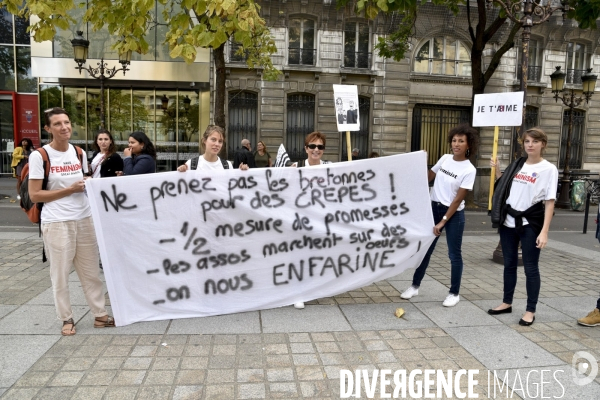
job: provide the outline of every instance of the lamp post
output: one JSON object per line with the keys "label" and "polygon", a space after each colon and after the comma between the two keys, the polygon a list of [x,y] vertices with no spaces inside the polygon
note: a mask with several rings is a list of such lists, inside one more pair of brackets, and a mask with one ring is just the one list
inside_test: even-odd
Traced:
{"label": "lamp post", "polygon": [[566,144],[566,152],[563,164],[564,166],[561,182],[561,192],[559,198],[556,202],[556,207],[569,209],[571,206],[569,197],[570,181],[570,167],[571,139],[573,127],[573,120],[574,108],[580,105],[584,99],[588,104],[594,92],[597,79],[597,75],[592,74],[592,68],[589,68],[585,74],[581,77],[582,83],[583,96],[576,96],[573,88],[568,89],[564,93],[565,76],[567,75],[562,71],[560,66],[557,66],[555,71],[550,75],[552,90],[557,103],[559,98],[565,106],[569,108],[569,123]]}
{"label": "lamp post", "polygon": [[105,129],[104,96],[104,81],[113,78],[118,72],[123,71],[123,75],[130,69],[126,67],[130,64],[132,51],[122,51],[119,55],[119,62],[123,67],[118,69],[115,67],[109,68],[102,58],[97,67],[88,66],[84,66],[88,55],[89,41],[83,37],[83,31],[77,31],[75,37],[71,41],[74,51],[74,59],[78,66],[75,68],[79,70],[80,75],[82,70],[86,70],[91,77],[100,80],[100,110],[101,128]]}
{"label": "lamp post", "polygon": [[517,24],[521,24],[523,28],[522,32],[521,75],[519,91],[523,91],[524,95],[523,104],[523,114],[521,127],[519,129],[519,133],[523,132],[525,122],[528,70],[528,61],[529,63],[528,51],[532,27],[540,24],[548,20],[553,13],[558,10],[562,10],[564,20],[566,17],[566,13],[570,10],[566,0],[561,0],[561,6],[551,7],[551,1],[537,0],[526,0],[515,2],[508,0],[486,0],[489,8],[496,4],[501,6],[510,20]]}

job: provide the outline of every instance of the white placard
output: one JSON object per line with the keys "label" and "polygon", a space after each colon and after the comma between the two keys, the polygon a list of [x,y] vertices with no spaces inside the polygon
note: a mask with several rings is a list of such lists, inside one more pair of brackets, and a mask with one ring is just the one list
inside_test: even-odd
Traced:
{"label": "white placard", "polygon": [[433,240],[433,221],[428,191],[426,157],[423,151],[408,154],[305,168],[280,168],[240,170],[173,172],[87,180],[86,187],[90,202],[113,313],[118,326],[144,321],[217,315],[272,308],[334,295],[365,286],[418,266]]}
{"label": "white placard", "polygon": [[501,126],[521,126],[523,115],[523,91],[519,92],[496,93],[486,94],[481,94],[475,95],[473,111],[473,127]]}
{"label": "white placard", "polygon": [[342,132],[351,131],[360,131],[360,122],[357,86],[355,85],[339,85],[333,84],[334,97],[334,101],[338,131]]}

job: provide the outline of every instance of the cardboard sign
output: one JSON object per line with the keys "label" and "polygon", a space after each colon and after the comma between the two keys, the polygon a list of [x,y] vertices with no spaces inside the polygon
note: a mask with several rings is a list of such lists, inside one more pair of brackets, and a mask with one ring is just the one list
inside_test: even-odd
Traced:
{"label": "cardboard sign", "polygon": [[473,111],[473,127],[502,126],[521,126],[523,115],[523,92],[508,92],[506,93],[501,93],[483,94],[475,95]]}
{"label": "cardboard sign", "polygon": [[433,240],[433,221],[428,191],[426,157],[423,151],[396,156],[302,168],[279,168],[240,170],[174,172],[87,180],[86,184],[113,312],[119,326],[141,321],[208,316],[272,308],[334,295],[365,286],[418,266]]}
{"label": "cardboard sign", "polygon": [[360,121],[357,85],[337,85],[333,84],[334,97],[334,101],[338,131],[360,131]]}

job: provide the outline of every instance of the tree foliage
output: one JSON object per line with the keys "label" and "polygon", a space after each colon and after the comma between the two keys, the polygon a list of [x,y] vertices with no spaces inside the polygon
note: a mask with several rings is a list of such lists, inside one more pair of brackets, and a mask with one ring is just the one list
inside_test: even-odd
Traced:
{"label": "tree foliage", "polygon": [[[164,8],[161,19],[168,28],[164,42],[169,44],[170,57],[175,58],[180,57],[190,64],[195,60],[198,47],[215,49],[215,63],[217,76],[215,108],[215,122],[224,127],[224,104],[218,96],[224,96],[225,86],[224,58],[223,54],[224,45],[230,38],[239,45],[238,53],[247,55],[247,64],[249,68],[261,68],[265,79],[274,81],[280,73],[273,65],[270,57],[277,49],[264,20],[259,14],[259,7],[254,0],[157,0]],[[104,28],[118,40],[113,47],[118,52],[130,50],[142,54],[148,51],[149,46],[145,39],[148,30],[154,28],[160,24],[155,13],[155,0],[91,0],[76,4],[74,0],[0,0],[0,4],[10,12],[25,18],[35,15],[40,19],[29,27],[35,41],[51,40],[55,37],[57,28],[68,29],[70,25],[77,23],[69,14],[76,7],[87,8],[83,18],[83,23],[89,23],[94,31]]]}

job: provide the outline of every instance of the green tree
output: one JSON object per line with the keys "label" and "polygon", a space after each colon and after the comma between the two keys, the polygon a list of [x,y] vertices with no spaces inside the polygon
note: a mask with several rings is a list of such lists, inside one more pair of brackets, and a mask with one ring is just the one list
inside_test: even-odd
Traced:
{"label": "green tree", "polygon": [[[155,1],[165,6],[162,18],[168,29],[165,38],[172,58],[180,57],[190,64],[195,60],[198,48],[212,48],[216,75],[215,90],[215,124],[225,127],[224,99],[225,95],[225,64],[224,45],[230,39],[239,45],[239,54],[246,54],[248,68],[262,68],[264,79],[275,80],[280,73],[273,65],[269,56],[277,50],[264,19],[259,16],[259,6],[253,0],[89,0],[82,22],[90,23],[95,31],[105,27],[111,35],[119,39],[113,47],[117,52],[130,51],[145,54],[149,46],[144,37],[149,30],[160,24],[153,13]],[[0,4],[10,12],[28,19],[31,15],[35,15],[40,19],[29,27],[33,37],[37,42],[54,39],[57,28],[66,29],[76,22],[71,16],[71,12],[76,6],[74,0],[0,0]],[[86,6],[83,2],[80,7]]]}

